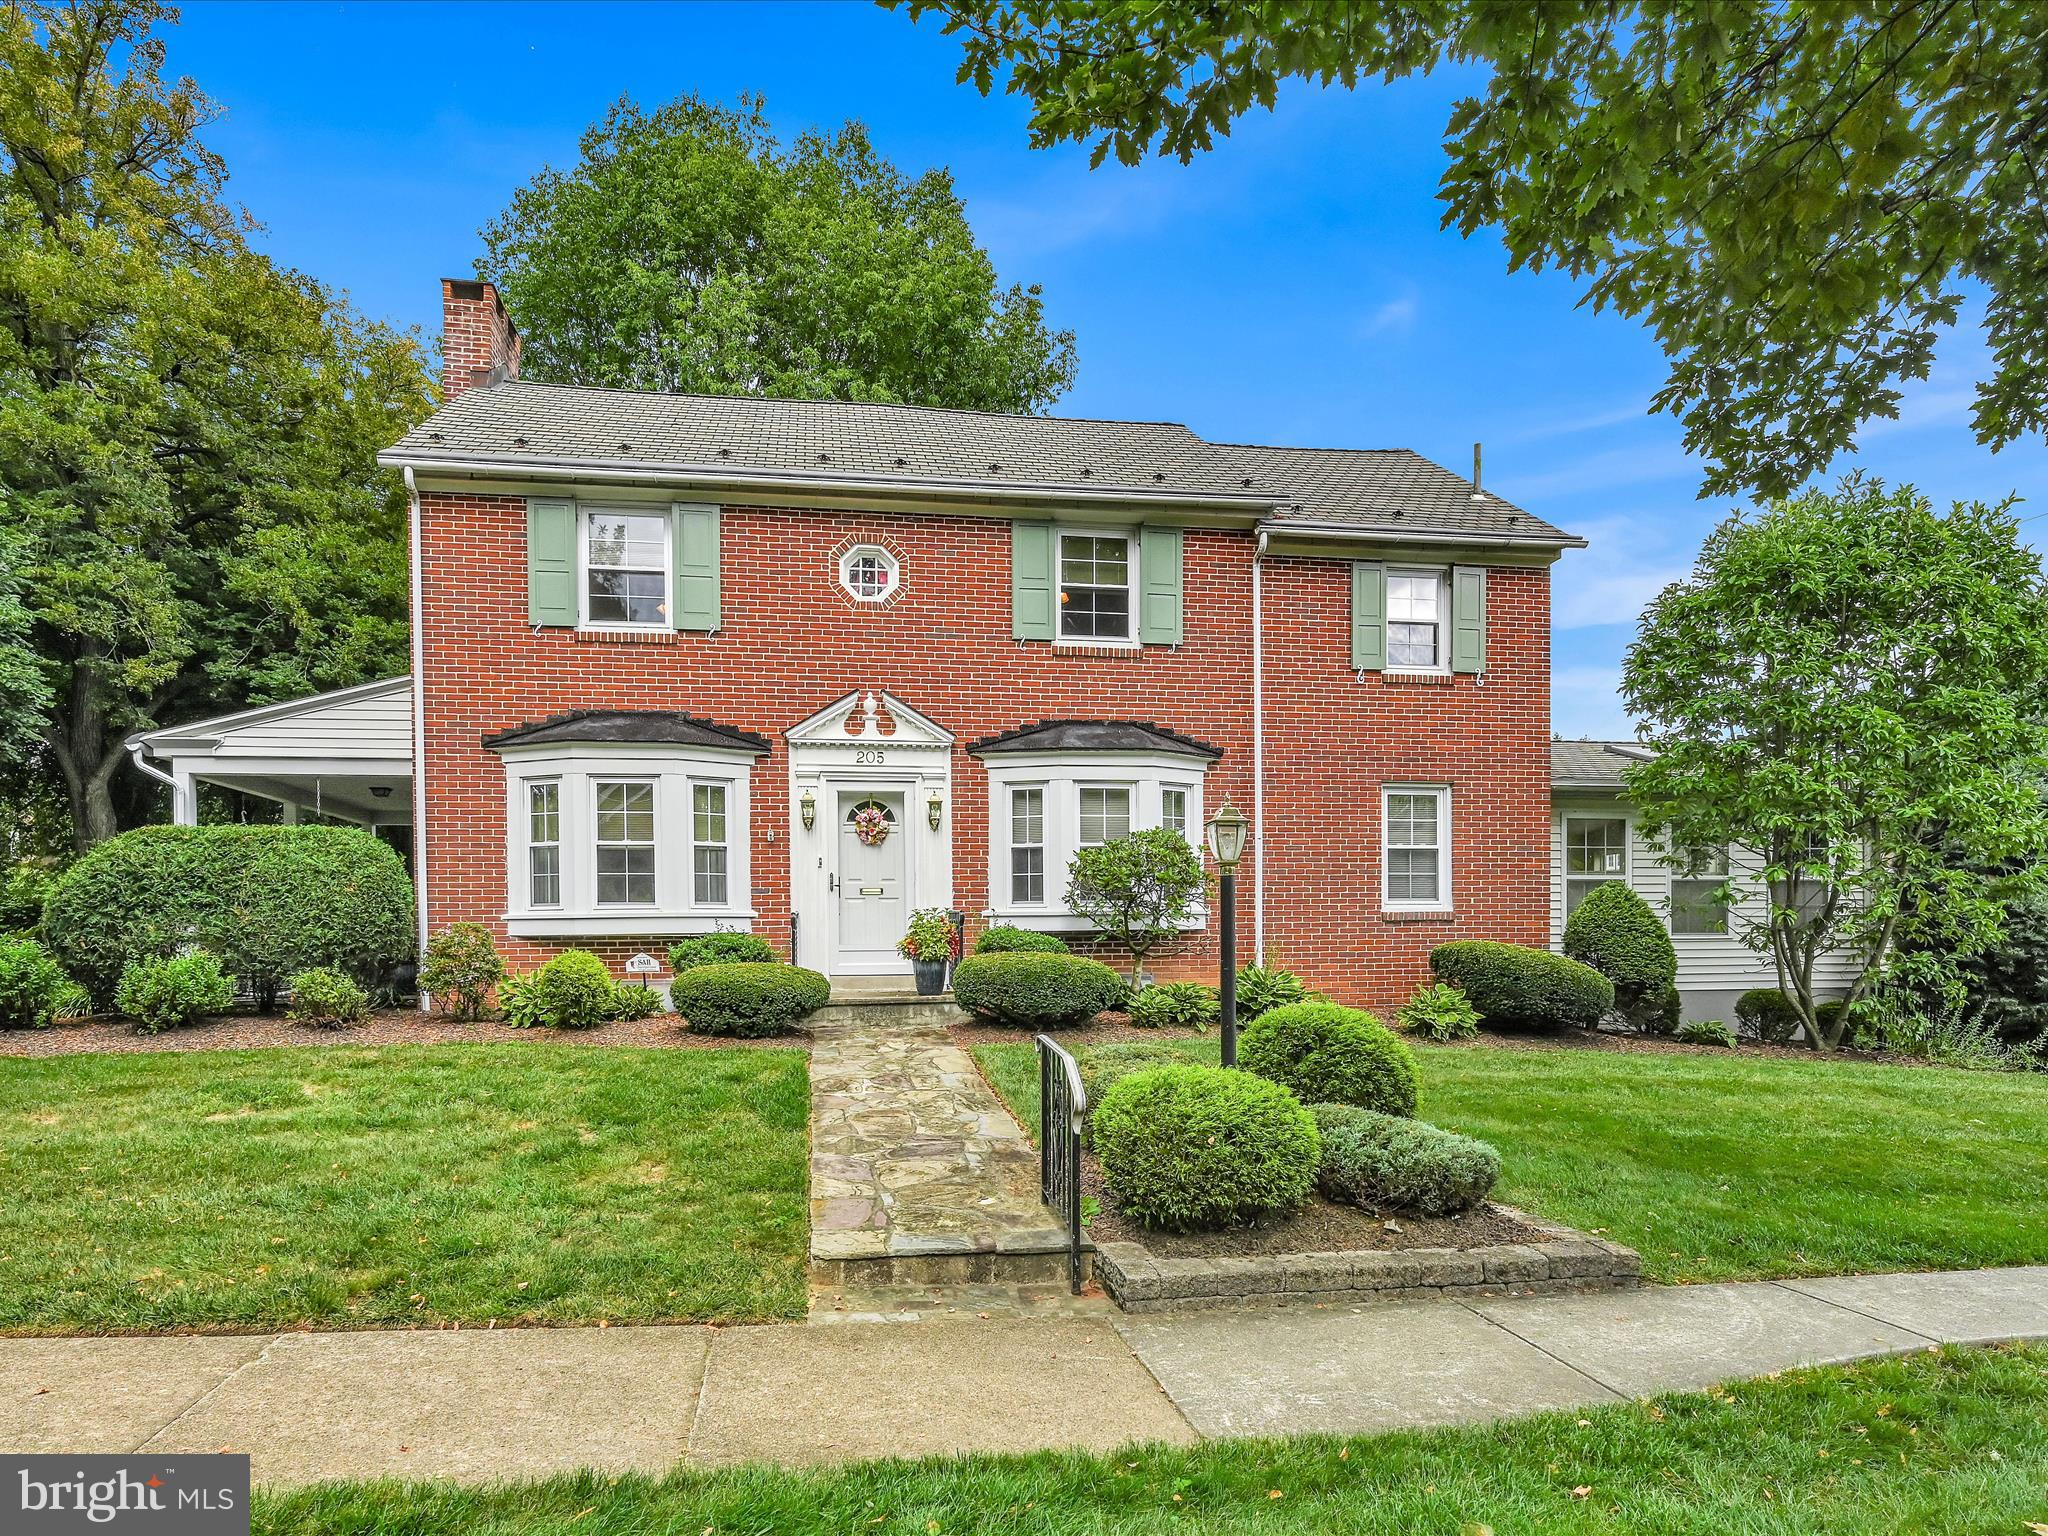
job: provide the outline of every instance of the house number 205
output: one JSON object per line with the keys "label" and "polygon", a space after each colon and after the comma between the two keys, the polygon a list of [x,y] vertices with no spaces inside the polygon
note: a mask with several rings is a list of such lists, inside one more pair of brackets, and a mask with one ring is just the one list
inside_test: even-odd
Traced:
{"label": "house number 205", "polygon": [[856,750],[855,761],[857,765],[868,766],[884,764],[885,754],[882,749],[869,748]]}

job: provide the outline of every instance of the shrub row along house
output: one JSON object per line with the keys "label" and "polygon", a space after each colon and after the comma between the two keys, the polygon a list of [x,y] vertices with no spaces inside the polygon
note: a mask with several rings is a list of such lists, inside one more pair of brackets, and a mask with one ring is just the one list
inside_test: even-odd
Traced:
{"label": "shrub row along house", "polygon": [[[834,978],[905,972],[896,943],[920,907],[1083,938],[1063,893],[1073,851],[1147,827],[1200,832],[1226,798],[1250,814],[1255,832],[1239,884],[1243,938],[1342,1001],[1391,1009],[1428,973],[1428,951],[1451,937],[1554,943],[1564,907],[1590,874],[1637,879],[1629,865],[1576,866],[1578,823],[1552,814],[1549,567],[1579,540],[1412,453],[1212,444],[1178,425],[1027,417],[879,405],[666,395],[540,385],[518,379],[520,341],[489,283],[444,281],[445,405],[382,458],[402,471],[413,501],[414,665],[412,677],[137,738],[136,762],[174,783],[174,820],[194,819],[196,783],[211,780],[366,824],[409,827],[423,931],[483,922],[520,966],[575,945],[619,963],[690,933],[745,929]],[[1213,972],[1212,923],[1198,912],[1162,975]]]}

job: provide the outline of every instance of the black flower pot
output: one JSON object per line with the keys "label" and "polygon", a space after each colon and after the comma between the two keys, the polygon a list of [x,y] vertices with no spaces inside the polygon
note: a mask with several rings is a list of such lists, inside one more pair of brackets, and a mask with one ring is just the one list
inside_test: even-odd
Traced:
{"label": "black flower pot", "polygon": [[947,963],[944,959],[931,961],[914,959],[912,963],[917,994],[921,996],[935,996],[943,993],[945,986]]}

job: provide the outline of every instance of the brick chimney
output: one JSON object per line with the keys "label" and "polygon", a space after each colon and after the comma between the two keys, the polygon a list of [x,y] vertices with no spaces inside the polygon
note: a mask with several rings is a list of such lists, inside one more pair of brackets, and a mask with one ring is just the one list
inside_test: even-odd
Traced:
{"label": "brick chimney", "polygon": [[482,280],[443,279],[443,404],[449,403],[470,388],[494,384],[519,376],[521,340],[492,284]]}

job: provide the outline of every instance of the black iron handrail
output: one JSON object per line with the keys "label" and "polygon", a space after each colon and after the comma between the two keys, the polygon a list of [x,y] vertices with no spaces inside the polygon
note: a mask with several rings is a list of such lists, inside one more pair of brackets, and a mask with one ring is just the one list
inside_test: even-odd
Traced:
{"label": "black iron handrail", "polygon": [[1082,1264],[1083,1244],[1081,1192],[1081,1158],[1082,1126],[1087,1110],[1087,1096],[1075,1058],[1047,1034],[1035,1037],[1040,1069],[1041,1200],[1059,1215],[1068,1237],[1071,1292],[1079,1295],[1083,1286]]}

